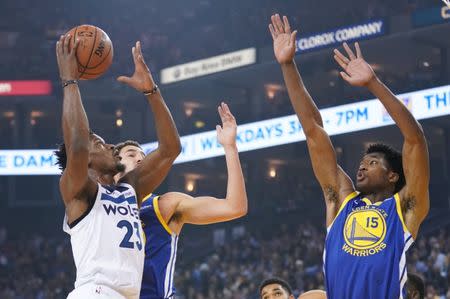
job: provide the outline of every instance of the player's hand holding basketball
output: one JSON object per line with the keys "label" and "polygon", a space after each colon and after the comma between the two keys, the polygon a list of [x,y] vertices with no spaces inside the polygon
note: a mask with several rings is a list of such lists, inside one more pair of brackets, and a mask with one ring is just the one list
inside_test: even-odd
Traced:
{"label": "player's hand holding basketball", "polygon": [[224,147],[231,146],[235,146],[236,144],[237,126],[236,121],[227,104],[221,103],[222,104],[218,107],[218,111],[222,122],[222,126],[218,125],[216,126],[217,136],[218,142]]}
{"label": "player's hand holding basketball", "polygon": [[70,80],[75,80],[79,79],[78,64],[75,55],[77,48],[79,44],[79,40],[76,41],[73,48],[70,50],[69,43],[71,36],[69,35],[65,36],[61,36],[59,40],[56,44],[56,53],[58,66],[61,80],[65,81]]}
{"label": "player's hand holding basketball", "polygon": [[121,76],[117,78],[118,81],[126,84],[132,87],[141,92],[151,91],[155,86],[155,84],[149,69],[146,64],[143,57],[141,50],[141,45],[139,40],[132,49],[132,54],[135,66],[135,70],[133,75],[131,77]]}
{"label": "player's hand holding basketball", "polygon": [[356,57],[354,53],[346,43],[344,43],[343,46],[348,56],[349,57],[344,56],[338,49],[334,49],[334,58],[338,64],[342,67],[343,71],[340,72],[340,74],[345,81],[354,86],[368,86],[372,82],[373,82],[377,79],[375,74],[373,70],[369,64],[365,61],[363,57],[358,43],[355,43],[356,53]]}
{"label": "player's hand holding basketball", "polygon": [[272,23],[268,25],[273,39],[274,47],[274,53],[278,63],[283,64],[291,63],[293,61],[295,54],[295,44],[297,31],[296,30],[292,32],[287,18],[286,16],[283,16],[283,22],[280,17],[277,13],[276,15],[271,16]]}

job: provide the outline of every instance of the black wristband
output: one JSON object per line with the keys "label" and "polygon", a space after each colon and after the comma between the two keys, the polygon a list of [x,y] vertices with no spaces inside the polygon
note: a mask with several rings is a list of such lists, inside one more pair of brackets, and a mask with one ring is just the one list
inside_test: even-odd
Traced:
{"label": "black wristband", "polygon": [[62,82],[62,87],[64,88],[71,84],[76,84],[77,86],[78,82],[77,80],[67,80]]}
{"label": "black wristband", "polygon": [[155,84],[155,85],[151,90],[147,91],[143,91],[143,94],[147,96],[152,95],[156,93],[159,87],[157,87],[159,86]]}

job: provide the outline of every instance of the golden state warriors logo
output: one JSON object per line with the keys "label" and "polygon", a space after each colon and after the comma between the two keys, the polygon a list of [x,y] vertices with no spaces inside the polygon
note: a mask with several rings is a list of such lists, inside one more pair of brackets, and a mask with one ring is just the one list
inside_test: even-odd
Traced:
{"label": "golden state warriors logo", "polygon": [[344,227],[343,235],[346,243],[342,249],[349,254],[357,256],[367,256],[375,254],[383,250],[387,245],[383,243],[386,233],[386,224],[385,217],[387,217],[386,213],[371,206],[365,206],[354,211],[348,215]]}

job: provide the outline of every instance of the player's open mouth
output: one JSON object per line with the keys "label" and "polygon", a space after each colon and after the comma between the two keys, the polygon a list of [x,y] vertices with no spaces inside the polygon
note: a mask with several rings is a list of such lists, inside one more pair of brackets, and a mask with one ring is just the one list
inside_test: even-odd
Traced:
{"label": "player's open mouth", "polygon": [[362,171],[358,171],[357,174],[357,180],[358,182],[364,180],[366,177]]}

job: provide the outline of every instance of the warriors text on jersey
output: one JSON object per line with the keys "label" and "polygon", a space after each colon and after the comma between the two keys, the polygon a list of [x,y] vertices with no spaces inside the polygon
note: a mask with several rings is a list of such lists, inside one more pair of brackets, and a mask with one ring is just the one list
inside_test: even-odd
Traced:
{"label": "warriors text on jersey", "polygon": [[178,236],[171,231],[161,214],[159,208],[159,197],[151,194],[143,200],[140,211],[140,215],[143,226],[146,239],[145,246],[145,258],[144,269],[141,292],[141,299],[162,299],[173,298],[175,293],[175,289],[173,285],[173,281],[177,250]]}
{"label": "warriors text on jersey", "polygon": [[414,240],[405,225],[401,210],[400,199],[398,194],[383,201],[372,204],[367,198],[363,198],[355,191],[345,199],[334,221],[328,229],[325,245],[324,256],[324,269],[327,292],[327,299],[354,299],[405,298],[405,283],[407,278],[405,253],[412,244]]}
{"label": "warriors text on jersey", "polygon": [[[132,186],[123,183],[113,186],[103,186],[99,184],[96,198],[92,207],[81,217],[69,226],[65,217],[63,228],[71,237],[72,249],[77,272],[74,293],[79,289],[87,289],[86,285],[92,284],[104,289],[109,288],[126,298],[139,298],[144,258],[144,244],[143,233],[140,221],[135,191]],[[81,294],[73,298],[83,298]]]}

